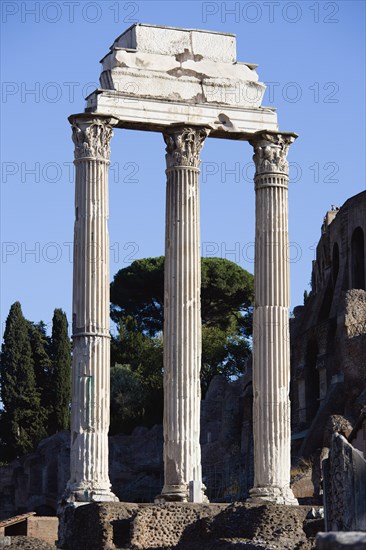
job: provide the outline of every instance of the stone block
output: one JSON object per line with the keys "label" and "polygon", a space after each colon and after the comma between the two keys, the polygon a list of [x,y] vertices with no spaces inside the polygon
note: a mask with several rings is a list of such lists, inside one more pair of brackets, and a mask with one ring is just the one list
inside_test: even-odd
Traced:
{"label": "stone block", "polygon": [[277,130],[277,117],[274,109],[261,107],[265,85],[257,80],[256,65],[236,61],[236,35],[193,29],[181,29],[151,25],[138,24],[132,26],[115,40],[108,54],[103,57],[100,88],[87,97],[87,111],[113,115],[119,119],[118,127],[162,131],[171,124],[193,124],[211,127],[210,137],[236,137],[241,134],[253,133],[261,129]]}
{"label": "stone block", "polygon": [[186,53],[186,55],[206,57],[215,61],[231,62],[235,62],[236,58],[236,51],[235,36],[230,34],[191,29],[185,29],[170,27],[165,27],[143,24],[138,24],[132,26],[115,40],[113,47],[135,49],[140,52],[153,53],[165,55],[177,55]]}
{"label": "stone block", "polygon": [[327,530],[341,531],[366,530],[366,462],[361,452],[356,449],[341,435],[337,433],[332,436],[329,457],[323,461],[324,491],[324,502],[326,525]]}
{"label": "stone block", "polygon": [[309,507],[302,507],[267,505],[253,506],[246,503],[236,503],[231,505],[219,504],[172,503],[159,505],[115,503],[94,503],[78,507],[68,519],[69,536],[60,547],[66,550],[111,550],[111,548],[133,548],[137,550],[169,549],[194,550],[225,548],[254,548],[290,550],[302,548],[309,550],[313,547],[313,534],[307,534],[306,524]]}
{"label": "stone block", "polygon": [[366,550],[366,532],[329,532],[327,533],[318,533],[316,537],[316,550]]}

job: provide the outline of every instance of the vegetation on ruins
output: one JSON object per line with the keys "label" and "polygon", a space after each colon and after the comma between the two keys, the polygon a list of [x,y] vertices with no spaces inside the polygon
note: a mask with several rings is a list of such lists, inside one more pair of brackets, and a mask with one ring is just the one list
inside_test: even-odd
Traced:
{"label": "vegetation on ruins", "polygon": [[42,438],[69,427],[69,413],[71,370],[71,351],[67,328],[66,314],[61,310],[55,310],[51,338],[46,335],[46,325],[42,322],[34,323],[25,319],[19,302],[15,302],[11,307],[6,323],[1,353],[0,372],[0,396],[3,408],[0,418],[0,451],[2,460],[10,460],[33,450]]}
{"label": "vegetation on ruins", "polygon": [[[128,432],[139,424],[151,426],[162,421],[163,399],[163,346],[162,335],[164,315],[164,257],[137,260],[116,274],[111,285],[111,316],[117,326],[118,334],[112,337],[111,348],[111,433],[122,431]],[[201,263],[202,278],[201,293],[202,333],[202,364],[201,377],[202,395],[206,392],[210,382],[215,375],[222,374],[228,379],[238,376],[244,372],[250,353],[250,342],[254,288],[254,277],[235,263],[219,258],[202,258]]]}

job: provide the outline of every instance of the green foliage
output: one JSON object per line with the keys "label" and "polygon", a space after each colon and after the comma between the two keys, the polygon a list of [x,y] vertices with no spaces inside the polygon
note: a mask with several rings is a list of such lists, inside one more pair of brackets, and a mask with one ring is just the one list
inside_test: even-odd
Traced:
{"label": "green foliage", "polygon": [[66,314],[60,309],[55,309],[52,324],[52,334],[50,348],[50,353],[52,364],[49,380],[49,408],[50,412],[49,419],[49,433],[51,434],[61,430],[69,429],[70,417],[71,377],[71,346],[68,334],[68,324]]}
{"label": "green foliage", "polygon": [[69,412],[71,377],[71,348],[68,336],[68,326],[66,316],[59,308],[54,313],[51,339],[47,336],[44,322],[35,323],[25,320],[20,305],[17,301],[11,308],[7,319],[2,348],[0,368],[0,396],[4,407],[0,417],[0,442],[2,459],[8,460],[32,451],[41,439],[69,426]]}
{"label": "green foliage", "polygon": [[144,415],[144,394],[142,390],[142,386],[141,379],[138,373],[132,371],[130,365],[121,365],[117,364],[111,368],[111,390],[110,413],[110,433],[113,434],[121,432],[129,433],[133,429],[135,425],[141,423]]}
{"label": "green foliage", "polygon": [[[209,325],[216,326],[225,330],[234,322],[243,334],[249,335],[251,331],[251,308],[254,297],[254,280],[252,275],[236,264],[228,260],[220,258],[201,258],[201,312],[203,325]],[[127,267],[119,271],[111,284],[111,318],[118,324],[121,319],[125,319],[129,316],[133,317],[139,331],[153,336],[162,331],[163,327],[164,283],[164,256],[137,260]]]}
{"label": "green foliage", "polygon": [[34,366],[35,381],[40,395],[41,405],[45,410],[48,416],[49,412],[50,395],[49,394],[51,386],[50,381],[50,375],[52,367],[52,362],[50,356],[50,339],[46,334],[46,329],[45,325],[42,321],[36,324],[28,321],[28,330]]}
{"label": "green foliage", "polygon": [[164,280],[164,257],[150,258],[138,260],[134,262],[129,266],[119,271],[115,276],[111,286],[111,314],[112,320],[118,324],[120,320],[130,316],[134,318],[139,331],[147,333],[151,336],[162,330],[163,322]]}
{"label": "green foliage", "polygon": [[201,258],[201,312],[203,325],[215,326],[223,330],[231,330],[234,324],[242,333],[248,335],[251,333],[252,305],[254,298],[254,276],[236,264],[228,260],[220,258]]}
{"label": "green foliage", "polygon": [[250,352],[249,341],[239,335],[236,329],[223,330],[218,327],[206,325],[202,327],[202,353],[201,376],[201,383],[202,393],[204,396],[212,379],[216,375],[223,375],[228,379],[239,376],[245,372],[246,365]]}
{"label": "green foliage", "polygon": [[11,307],[7,320],[2,347],[0,372],[1,392],[1,398],[4,409],[1,416],[1,426],[3,458],[10,459],[23,454],[32,450],[41,439],[46,436],[45,424],[46,414],[40,402],[40,395],[37,389],[32,352],[29,336],[29,325],[22,313],[20,302],[15,302]]}
{"label": "green foliage", "polygon": [[[111,354],[112,364],[123,365],[126,383],[125,391],[136,392],[136,385],[130,387],[127,382],[133,376],[134,384],[140,382],[139,409],[134,425],[124,406],[120,408],[121,430],[127,431],[137,424],[151,425],[157,422],[161,422],[163,397],[162,384],[163,362],[163,346],[162,341],[164,289],[164,257],[139,259],[116,274],[111,285],[111,316],[120,329],[117,337],[112,338]],[[253,276],[237,265],[225,259],[213,258],[203,258],[201,262],[202,281],[201,292],[202,338],[202,358],[201,381],[203,396],[214,375],[221,374],[228,378],[243,374],[250,351],[250,339],[252,323],[252,305],[254,294],[254,285]],[[115,422],[111,430],[118,430]],[[112,392],[114,383],[112,378]]]}
{"label": "green foliage", "polygon": [[[129,433],[137,425],[142,424],[150,427],[157,423],[161,422],[163,399],[163,346],[161,336],[150,337],[139,331],[136,321],[132,316],[127,316],[125,320],[120,319],[119,328],[119,336],[111,341],[111,364],[115,365],[111,370],[111,420],[110,433],[124,432]],[[113,370],[117,367],[119,368],[118,372]]]}

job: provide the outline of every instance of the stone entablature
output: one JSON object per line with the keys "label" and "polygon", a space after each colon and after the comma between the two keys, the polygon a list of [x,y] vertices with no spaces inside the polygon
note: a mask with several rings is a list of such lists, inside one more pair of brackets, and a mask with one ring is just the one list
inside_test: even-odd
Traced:
{"label": "stone entablature", "polygon": [[211,136],[238,139],[247,139],[242,133],[251,133],[261,130],[278,131],[276,109],[261,106],[266,86],[259,81],[254,64],[236,62],[236,35],[192,29],[183,29],[153,25],[138,24],[132,26],[116,39],[107,55],[102,59],[101,88],[92,93],[87,99],[87,111],[111,114],[119,119],[118,126],[125,128],[141,128],[145,130],[162,131],[169,124],[190,124],[210,126]]}
{"label": "stone entablature", "polygon": [[181,29],[138,24],[132,27],[115,40],[110,52],[101,60],[103,69],[100,81],[102,88],[125,93],[129,95],[155,99],[178,100],[196,104],[210,103],[254,108],[260,107],[266,85],[258,82],[258,76],[253,66],[236,62],[236,43],[234,35],[190,29]]}

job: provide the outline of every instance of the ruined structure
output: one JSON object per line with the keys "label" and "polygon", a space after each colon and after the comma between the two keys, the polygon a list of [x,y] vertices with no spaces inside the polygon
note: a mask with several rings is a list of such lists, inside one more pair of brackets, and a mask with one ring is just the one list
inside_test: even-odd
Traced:
{"label": "ruined structure", "polygon": [[[200,433],[203,480],[207,488],[205,493],[211,502],[228,502],[246,499],[253,484],[252,389],[250,368],[248,373],[236,381],[230,383],[220,376],[216,376],[211,383],[205,397],[201,402],[201,420]],[[59,432],[41,442],[35,451],[0,468],[0,520],[22,513],[33,510],[42,515],[55,515],[58,502],[61,498],[70,475],[70,432]],[[109,474],[113,493],[123,502],[152,502],[161,490],[164,478],[163,457],[163,430],[161,425],[157,425],[150,429],[143,427],[136,428],[131,435],[120,434],[109,437]]]}
{"label": "ruined structure", "polygon": [[329,457],[322,462],[322,467],[324,478],[324,494],[325,526],[327,531],[366,531],[366,461],[361,452],[351,446],[342,435],[337,433],[332,436],[330,447]]}
{"label": "ruined structure", "polygon": [[[292,382],[291,399],[293,410],[292,419],[294,435],[294,452],[301,456],[309,456],[324,446],[330,447],[329,422],[334,424],[332,431],[337,431],[348,437],[366,402],[366,274],[365,253],[366,212],[366,191],[346,200],[342,208],[334,207],[326,214],[321,230],[321,238],[317,246],[312,272],[312,290],[304,305],[296,308],[291,323],[291,350]],[[360,434],[358,444],[362,450],[363,446]]]}
{"label": "ruined structure", "polygon": [[199,380],[201,348],[200,317],[200,267],[199,178],[200,152],[206,137],[248,140],[254,149],[256,201],[256,301],[254,343],[255,477],[253,497],[281,503],[296,503],[289,486],[290,478],[289,346],[288,329],[289,290],[287,248],[288,242],[287,225],[288,149],[297,134],[279,133],[275,111],[261,106],[265,86],[259,82],[254,65],[236,62],[235,35],[196,30],[173,28],[135,24],[115,40],[108,54],[102,60],[101,87],[88,97],[85,113],[70,116],[75,147],[76,188],[73,305],[73,374],[71,440],[71,473],[65,496],[68,501],[82,502],[115,500],[108,477],[109,327],[109,289],[108,192],[107,175],[112,127],[162,132],[166,145],[167,171],[164,355],[164,485],[160,499],[199,502],[205,499],[202,481],[199,436],[200,387]]}

